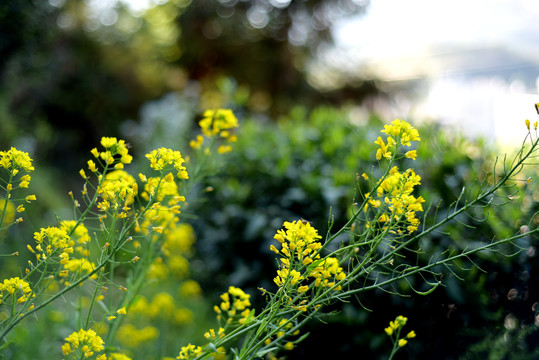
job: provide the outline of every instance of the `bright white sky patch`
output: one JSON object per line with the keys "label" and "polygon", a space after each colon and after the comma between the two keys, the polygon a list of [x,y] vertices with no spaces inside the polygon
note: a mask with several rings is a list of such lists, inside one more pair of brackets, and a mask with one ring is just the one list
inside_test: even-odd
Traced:
{"label": "bright white sky patch", "polygon": [[[397,81],[416,78],[423,78],[430,88],[424,99],[413,99],[401,107],[393,105],[391,116],[420,119],[431,118],[456,126],[469,135],[482,135],[506,143],[519,143],[525,134],[524,121],[528,117],[532,122],[538,119],[533,103],[539,102],[537,87],[533,85],[539,75],[539,0],[454,0],[450,1],[426,0],[372,0],[365,14],[342,22],[336,29],[336,49],[321,57],[322,62],[326,62],[338,69],[347,68],[349,73],[369,75],[389,81]],[[489,70],[479,77],[480,70]],[[523,81],[528,83],[527,89]]]}
{"label": "bright white sky patch", "polygon": [[510,42],[526,41],[524,34],[539,30],[539,2],[535,0],[462,0],[444,1],[422,0],[372,0],[365,15],[342,22],[337,29],[337,46],[349,49],[356,48],[367,57],[371,59],[392,56],[407,56],[434,44],[474,44],[493,45]]}

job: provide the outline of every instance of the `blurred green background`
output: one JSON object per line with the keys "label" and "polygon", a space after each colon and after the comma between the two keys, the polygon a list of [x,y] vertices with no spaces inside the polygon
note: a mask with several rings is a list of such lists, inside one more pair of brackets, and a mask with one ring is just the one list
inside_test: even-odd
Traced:
{"label": "blurred green background", "polygon": [[[190,326],[189,331],[203,335],[214,304],[229,285],[239,286],[253,295],[256,307],[264,306],[257,287],[271,288],[276,265],[269,249],[274,234],[285,220],[308,219],[324,235],[331,207],[336,227],[345,223],[353,198],[357,175],[376,167],[374,142],[387,119],[369,111],[369,103],[381,98],[387,99],[415,88],[369,80],[353,79],[325,92],[310,84],[307,65],[323,47],[332,43],[332,26],[337,19],[367,11],[368,2],[349,0],[270,1],[262,0],[161,0],[145,11],[132,12],[121,2],[108,1],[109,6],[95,7],[95,1],[71,0],[4,1],[0,6],[0,148],[14,146],[31,154],[37,167],[31,185],[39,200],[27,208],[26,230],[11,229],[0,245],[3,254],[20,247],[12,240],[21,236],[31,243],[32,231],[55,222],[55,216],[69,216],[68,191],[81,188],[78,173],[102,135],[126,138],[140,164],[146,151],[161,145],[189,152],[187,143],[196,133],[196,122],[205,108],[231,107],[242,123],[234,150],[222,158],[217,174],[195,187],[184,217],[195,229],[197,241],[191,263],[192,277],[201,284],[208,308],[198,329]],[[414,295],[407,283],[397,284],[408,297],[398,297],[378,290],[334,307],[335,314],[309,325],[310,336],[295,350],[286,355],[290,359],[331,357],[386,359],[391,346],[383,330],[396,315],[406,315],[417,336],[396,357],[415,359],[538,359],[539,267],[535,239],[524,238],[519,245],[525,250],[510,258],[502,255],[511,249],[477,255],[472,261],[484,271],[463,262],[462,282],[449,272],[444,273],[444,285],[427,297]],[[429,203],[440,204],[437,216],[443,216],[464,187],[491,171],[496,155],[502,155],[492,142],[472,140],[429,122],[418,126],[421,136],[417,162],[404,162],[422,176],[421,194]],[[472,231],[456,223],[423,239],[420,245],[425,251],[423,263],[447,248],[459,249],[517,232],[539,208],[539,190],[534,183],[521,186],[521,195],[501,211],[491,210],[487,220]],[[11,272],[13,264],[1,259],[1,271]],[[421,291],[421,279],[412,279],[413,284]],[[187,343],[180,335],[176,348]],[[460,222],[471,223],[465,216]]]}

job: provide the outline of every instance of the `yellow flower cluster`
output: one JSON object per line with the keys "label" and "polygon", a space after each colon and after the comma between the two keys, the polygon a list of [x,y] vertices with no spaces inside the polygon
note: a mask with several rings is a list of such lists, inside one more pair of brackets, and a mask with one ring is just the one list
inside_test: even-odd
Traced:
{"label": "yellow flower cluster", "polygon": [[148,319],[153,319],[160,318],[163,320],[169,321],[178,325],[189,323],[192,321],[194,316],[191,310],[181,307],[176,306],[174,298],[168,293],[164,292],[156,293],[150,302],[147,298],[141,295],[137,297],[135,302],[130,309],[130,314],[135,315],[141,315]]}
{"label": "yellow flower cluster", "polygon": [[77,245],[74,249],[77,253],[81,255],[86,257],[89,255],[88,246],[91,240],[88,230],[83,223],[79,223],[76,229],[77,221],[73,220],[65,220],[61,222],[60,227],[63,230],[68,234],[72,233],[71,234],[71,238],[75,240]]}
{"label": "yellow flower cluster", "polygon": [[[322,246],[318,240],[322,238],[315,229],[306,221],[299,220],[292,222],[285,222],[283,225],[286,230],[280,229],[274,237],[277,240],[281,243],[281,248],[280,252],[273,244],[269,248],[276,253],[281,255],[281,268],[277,271],[277,275],[274,279],[275,284],[281,288],[286,285],[290,285],[300,293],[308,290],[309,286],[301,282],[307,278],[315,278],[314,287],[334,287],[336,281],[342,281],[346,276],[339,264],[338,258],[328,257],[321,259],[317,252]],[[315,267],[310,267],[309,273],[303,274],[293,268],[298,268],[309,265],[314,262]],[[332,290],[341,290],[341,286],[337,286]]]}
{"label": "yellow flower cluster", "polygon": [[[390,150],[393,146],[399,144],[403,146],[411,146],[411,141],[420,141],[420,139],[418,131],[408,123],[397,119],[393,121],[390,125],[385,125],[382,132],[388,135],[386,142],[379,136],[375,142],[373,142],[381,147],[377,150],[376,159],[380,160],[383,158],[389,159],[394,155]],[[406,152],[405,157],[410,158],[415,160],[417,154],[415,150]]]}
{"label": "yellow flower cluster", "polygon": [[155,339],[159,337],[159,333],[158,329],[152,326],[147,326],[139,329],[132,324],[122,324],[118,331],[117,338],[120,343],[127,347],[131,348],[135,348]]}
{"label": "yellow flower cluster", "polygon": [[174,178],[171,173],[167,174],[170,175],[163,178],[156,177],[144,178],[143,182],[145,182],[144,191],[141,195],[145,200],[149,200],[149,196],[156,196],[157,201],[161,202],[165,199],[168,199],[168,205],[173,205],[180,201],[184,200],[183,198],[179,199],[175,197],[179,197],[178,187],[174,180]]}
{"label": "yellow flower cluster", "polygon": [[[91,240],[87,229],[82,222],[75,228],[77,221],[73,220],[69,220],[67,221],[62,221],[60,225],[60,230],[65,231],[66,234],[71,234],[70,238],[73,244],[74,253],[82,257],[80,258],[70,258],[63,263],[63,270],[59,271],[59,276],[64,277],[68,277],[70,273],[77,275],[84,274],[88,274],[95,269],[95,264],[88,259],[89,255],[89,244]],[[94,279],[98,277],[95,273],[91,278]]]}
{"label": "yellow flower cluster", "polygon": [[[92,155],[97,159],[103,160],[107,165],[111,165],[115,164],[114,167],[116,169],[123,169],[124,164],[129,164],[132,160],[132,156],[128,154],[128,149],[127,145],[124,140],[119,140],[114,137],[102,137],[101,141],[101,145],[105,148],[105,151],[100,152],[95,148],[91,150]],[[91,159],[88,163],[89,169],[93,172],[97,171],[95,164]],[[118,158],[120,159],[116,159],[115,156]]]}
{"label": "yellow flower cluster", "polygon": [[11,295],[14,295],[16,292],[22,295],[17,299],[17,303],[22,303],[27,301],[30,295],[35,296],[36,295],[32,295],[32,290],[27,282],[23,280],[18,277],[13,277],[15,278],[5,279],[3,283],[4,284],[0,283],[0,305],[4,296],[3,291],[7,292]]}
{"label": "yellow flower cluster", "polygon": [[[91,329],[87,330],[82,329],[77,332],[74,332],[66,338],[65,337],[66,342],[62,347],[62,351],[64,355],[68,355],[73,353],[79,350],[84,358],[88,358],[94,354],[94,352],[99,352],[104,350],[104,342],[101,337],[97,335],[95,331]],[[99,360],[106,360],[106,355],[104,354],[96,358]]]}
{"label": "yellow flower cluster", "polygon": [[175,358],[182,360],[193,359],[200,355],[202,355],[203,351],[203,349],[199,346],[197,346],[190,344],[187,345],[182,347],[180,351],[178,356]]}
{"label": "yellow flower cluster", "polygon": [[[20,151],[13,147],[7,151],[0,151],[0,166],[6,169],[10,174],[10,175],[14,176],[22,169],[28,172],[33,171],[32,160],[27,152]],[[26,187],[25,185],[20,187]]]}
{"label": "yellow flower cluster", "polygon": [[[201,127],[203,135],[209,139],[215,136],[225,139],[229,143],[237,141],[237,136],[230,134],[230,129],[238,127],[238,120],[230,109],[218,109],[216,110],[208,110],[204,112],[202,120],[199,121],[199,126]],[[196,139],[190,142],[190,146],[195,149],[200,149],[204,141],[204,136],[198,135]],[[218,149],[218,153],[224,153],[228,152],[232,149],[230,145],[221,145]]]}
{"label": "yellow flower cluster", "polygon": [[[315,228],[305,221],[299,220],[292,222],[285,221],[283,227],[287,230],[279,229],[274,237],[274,238],[280,242],[282,247],[280,251],[285,257],[280,260],[286,268],[291,267],[291,261],[297,260],[300,264],[307,265],[313,262],[314,259],[319,258],[318,254],[313,260],[313,255],[321,248],[321,243],[317,240],[322,239]],[[278,254],[280,252],[271,244],[270,249]]]}
{"label": "yellow flower cluster", "polygon": [[161,204],[166,204],[167,206],[160,205],[159,208],[154,209],[162,212],[163,211],[168,211],[174,214],[180,214],[181,203],[185,202],[185,197],[180,195],[179,196],[178,187],[174,180],[173,174],[169,173],[164,178],[153,177],[147,178],[141,174],[139,176],[145,184],[144,186],[144,190],[141,194],[142,198],[148,201],[152,196]]}
{"label": "yellow flower cluster", "polygon": [[[22,221],[22,217],[15,220],[15,213],[25,212],[25,207],[21,204],[16,207],[14,203],[8,200],[12,198],[12,191],[19,188],[28,188],[31,178],[30,174],[25,174],[16,180],[16,175],[21,175],[20,171],[30,172],[34,170],[30,156],[26,152],[20,151],[13,147],[7,151],[0,151],[0,168],[4,168],[8,172],[9,178],[5,186],[0,186],[0,188],[6,191],[5,199],[0,199],[0,229],[1,229],[15,222],[17,223]],[[35,195],[28,195],[23,199],[28,203],[37,199]],[[17,182],[18,180],[18,185],[13,185]],[[2,226],[7,223],[8,225]]]}
{"label": "yellow flower cluster", "polygon": [[[70,259],[63,266],[64,270],[59,272],[59,276],[66,277],[68,276],[69,272],[76,274],[82,273],[87,274],[91,273],[95,268],[95,264],[87,259],[84,258],[80,259]],[[90,277],[93,279],[97,278],[96,273]]]}
{"label": "yellow flower cluster", "polygon": [[129,205],[133,204],[134,198],[138,192],[138,186],[134,178],[126,172],[122,170],[117,170],[106,174],[104,180],[98,188],[96,192],[100,195],[101,200],[98,204],[98,208],[102,211],[106,212],[110,210],[116,211],[120,209],[119,217],[127,217],[127,211],[130,211]]}
{"label": "yellow flower cluster", "polygon": [[245,293],[244,291],[239,288],[230,285],[228,292],[224,293],[220,296],[222,300],[220,306],[214,305],[214,311],[218,314],[217,319],[222,320],[229,324],[236,321],[240,324],[244,324],[250,312],[249,306],[251,306],[250,299],[250,295]]}
{"label": "yellow flower cluster", "polygon": [[[397,167],[393,167],[387,176],[376,190],[377,198],[371,197],[370,193],[364,194],[368,200],[364,210],[367,211],[369,204],[374,208],[381,208],[383,203],[387,207],[388,211],[381,214],[377,220],[381,223],[386,223],[394,220],[399,227],[399,223],[404,219],[406,226],[406,230],[410,233],[416,231],[420,222],[416,217],[416,212],[423,211],[422,203],[425,201],[422,196],[416,197],[412,194],[415,186],[420,185],[421,177],[415,173],[412,169],[407,169],[404,173],[400,173]],[[402,233],[401,228],[397,232]]]}
{"label": "yellow flower cluster", "polygon": [[[530,131],[530,122],[527,118],[525,121],[526,126],[528,131]],[[533,125],[535,131],[536,130],[538,129],[538,123],[539,125],[538,121],[535,121]],[[537,109],[537,105],[536,103],[536,107]]]}
{"label": "yellow flower cluster", "polygon": [[209,340],[214,340],[217,338],[221,338],[225,336],[225,332],[224,328],[220,327],[217,332],[212,328],[204,334],[204,337]]}
{"label": "yellow flower cluster", "polygon": [[[339,262],[337,258],[333,257],[329,257],[322,259],[320,263],[312,270],[309,276],[315,278],[315,286],[320,287],[331,287],[335,286],[335,281],[340,281],[344,279],[346,275],[343,271],[342,267],[339,266]],[[341,290],[341,285],[334,287],[334,290]],[[299,291],[303,289],[298,289]]]}
{"label": "yellow flower cluster", "polygon": [[[398,315],[394,321],[390,321],[389,326],[384,329],[387,335],[391,336],[395,333],[398,338],[398,334],[402,328],[406,325],[408,319],[406,317]],[[405,346],[409,341],[406,339],[410,339],[416,337],[415,333],[412,329],[404,338],[398,339],[397,343],[398,346],[401,347]]]}
{"label": "yellow flower cluster", "polygon": [[184,165],[185,161],[180,152],[165,148],[160,148],[156,149],[145,155],[150,161],[151,168],[157,171],[162,171],[171,170],[173,167],[177,172],[177,177],[180,179],[189,179],[188,174]]}
{"label": "yellow flower cluster", "polygon": [[110,360],[131,360],[131,358],[124,354],[120,353],[111,353],[108,358]]}
{"label": "yellow flower cluster", "polygon": [[31,252],[35,253],[38,261],[44,260],[53,255],[55,255],[59,252],[58,258],[61,264],[67,264],[69,261],[69,254],[73,253],[73,247],[75,243],[70,237],[65,230],[55,227],[49,227],[45,228],[41,228],[39,233],[38,231],[33,234],[37,244],[36,246],[37,254],[29,244],[27,247]]}

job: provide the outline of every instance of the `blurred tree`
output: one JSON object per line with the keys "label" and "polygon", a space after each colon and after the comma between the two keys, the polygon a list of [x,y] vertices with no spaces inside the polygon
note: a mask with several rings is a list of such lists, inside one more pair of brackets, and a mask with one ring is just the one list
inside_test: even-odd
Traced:
{"label": "blurred tree", "polygon": [[[183,89],[190,80],[201,85],[201,107],[228,106],[226,96],[222,95],[223,77],[232,78],[244,94],[242,104],[250,110],[283,115],[297,102],[308,106],[322,101],[335,103],[345,98],[359,102],[365,96],[378,91],[372,82],[323,95],[308,83],[305,65],[333,40],[331,30],[337,20],[364,11],[369,1],[350,0],[172,0],[155,2],[151,8],[135,12],[122,1],[51,0],[47,1],[28,0],[23,2],[11,1],[0,4],[0,116],[0,124],[4,130],[0,137],[3,143],[15,143],[13,137],[26,138],[27,150],[40,149],[41,162],[52,160],[63,154],[65,160],[61,165],[73,168],[80,166],[82,156],[76,154],[85,150],[102,135],[115,136],[119,134],[119,126],[124,120],[137,117],[141,105],[170,91]],[[66,148],[75,149],[68,157],[64,154]],[[216,82],[222,85],[216,92]]]}
{"label": "blurred tree", "polygon": [[[348,0],[201,0],[192,3],[178,19],[182,31],[179,42],[182,53],[178,63],[185,68],[190,78],[202,81],[224,75],[233,77],[241,84],[248,85],[252,94],[250,105],[254,110],[266,110],[271,106],[272,110],[282,113],[298,102],[305,104],[314,103],[320,101],[320,92],[312,87],[306,79],[306,63],[323,48],[332,43],[333,39],[331,30],[336,21],[348,16],[364,11],[368,1]],[[359,100],[366,95],[374,93],[376,88],[370,83],[346,92],[341,92],[325,96],[329,101],[347,95]]]}
{"label": "blurred tree", "polygon": [[[64,160],[56,166],[77,169],[83,161],[77,155],[92,147],[101,136],[107,134],[116,134],[118,125],[128,117],[135,117],[141,104],[148,99],[148,95],[128,66],[120,70],[111,67],[106,60],[107,47],[91,38],[83,28],[80,20],[83,2],[67,2],[64,7],[72,9],[69,20],[62,9],[51,4],[56,2],[30,1],[25,2],[10,2],[6,5],[0,5],[0,23],[5,30],[0,37],[2,60],[0,67],[0,99],[2,119],[0,123],[6,131],[1,132],[0,139],[5,144],[23,143],[25,150],[35,152],[38,160],[52,162],[60,157]],[[12,3],[25,3],[19,6]]]}

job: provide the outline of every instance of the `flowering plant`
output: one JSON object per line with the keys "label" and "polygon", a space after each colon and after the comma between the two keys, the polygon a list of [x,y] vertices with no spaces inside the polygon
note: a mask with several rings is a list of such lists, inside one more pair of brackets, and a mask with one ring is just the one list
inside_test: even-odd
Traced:
{"label": "flowering plant", "polygon": [[[190,143],[198,163],[188,162],[179,151],[163,148],[153,150],[146,155],[152,174],[139,173],[138,180],[123,169],[133,161],[125,141],[114,138],[102,138],[102,150],[92,149],[93,159],[87,162],[89,177],[84,169],[79,172],[85,182],[80,203],[71,192],[75,220],[59,220],[58,224],[35,232],[35,243],[26,247],[34,256],[23,277],[6,278],[0,288],[0,305],[8,309],[0,325],[0,338],[4,339],[22,320],[71,293],[76,293],[79,300],[77,328],[66,337],[60,348],[66,358],[125,359],[136,355],[136,345],[155,338],[155,328],[137,329],[127,318],[136,313],[155,320],[163,313],[174,313],[179,319],[187,316],[176,308],[170,294],[158,293],[150,301],[140,294],[148,279],[159,281],[174,273],[185,273],[185,258],[192,243],[180,219],[190,181],[204,176],[204,166],[211,158],[230,151],[236,136],[229,132],[238,125],[232,112],[224,110],[207,111],[200,122],[203,133]],[[232,285],[221,296],[221,303],[213,308],[219,325],[204,332],[205,344],[199,345],[189,344],[179,348],[176,359],[232,359],[274,358],[283,351],[295,348],[309,334],[301,331],[308,321],[324,313],[328,305],[374,289],[398,292],[393,286],[399,281],[420,276],[426,290],[413,289],[425,296],[442,284],[440,267],[452,268],[454,263],[473,254],[537,234],[539,230],[532,223],[523,232],[459,251],[446,251],[425,265],[417,265],[414,258],[422,254],[418,240],[474,209],[500,205],[495,201],[514,181],[530,181],[517,177],[538,151],[537,122],[532,135],[531,124],[527,121],[528,137],[514,160],[505,164],[503,174],[495,172],[472,191],[460,195],[451,212],[429,225],[420,219],[425,201],[417,192],[422,179],[414,169],[400,169],[402,159],[416,160],[418,154],[413,145],[421,140],[419,132],[406,121],[396,120],[385,127],[374,142],[378,147],[375,156],[380,166],[359,176],[350,216],[343,227],[333,230],[331,217],[328,231],[323,237],[312,224],[304,220],[286,221],[276,233],[270,248],[279,258],[272,289],[259,289],[268,302],[260,312],[252,308],[249,294]],[[18,222],[12,214],[24,211],[17,202],[37,200],[35,196],[10,196],[28,187],[32,161],[28,155],[13,149],[2,153],[1,164],[8,174],[2,188],[6,192],[0,225],[6,227]],[[400,338],[400,331],[408,319],[401,315],[384,330],[394,343],[390,357],[416,335],[414,330]],[[183,281],[184,289],[197,288],[192,282]],[[367,192],[360,191],[365,185],[371,189]]]}

